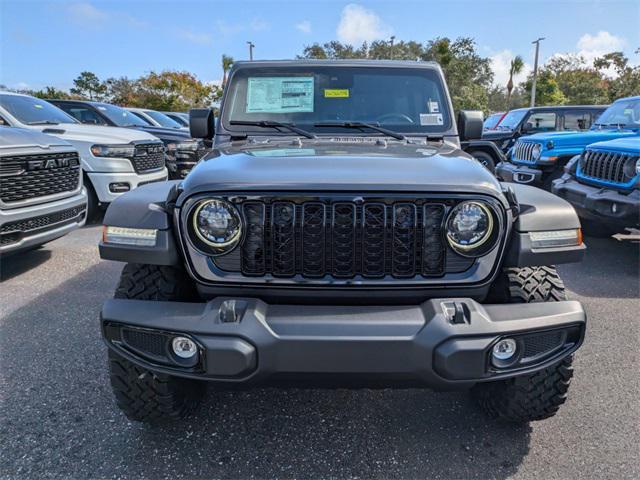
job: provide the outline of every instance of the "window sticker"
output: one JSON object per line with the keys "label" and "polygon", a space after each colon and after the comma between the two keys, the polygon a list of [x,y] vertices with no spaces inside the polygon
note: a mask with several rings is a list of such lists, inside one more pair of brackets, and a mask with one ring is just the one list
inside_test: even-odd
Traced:
{"label": "window sticker", "polygon": [[443,114],[420,114],[420,125],[425,126],[439,126],[443,125]]}
{"label": "window sticker", "polygon": [[429,112],[433,114],[434,113],[440,113],[439,110],[439,105],[437,101],[431,101],[431,99],[428,103]]}
{"label": "window sticker", "polygon": [[324,97],[327,98],[349,98],[349,90],[347,89],[324,89]]}
{"label": "window sticker", "polygon": [[246,113],[276,113],[309,112],[314,112],[313,96],[314,92],[314,77],[248,77],[248,84]]}

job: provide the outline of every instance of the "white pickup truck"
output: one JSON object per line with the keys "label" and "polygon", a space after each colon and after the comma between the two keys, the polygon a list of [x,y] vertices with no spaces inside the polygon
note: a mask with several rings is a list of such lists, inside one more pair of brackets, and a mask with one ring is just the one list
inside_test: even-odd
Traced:
{"label": "white pickup truck", "polygon": [[85,224],[87,199],[86,191],[83,187],[82,174],[78,152],[72,145],[58,138],[27,130],[0,126],[0,255],[21,251],[39,246],[60,237]]}
{"label": "white pickup truck", "polygon": [[88,219],[94,218],[100,207],[104,208],[122,194],[143,184],[166,180],[168,174],[165,164],[165,153],[163,143],[151,134],[133,129],[98,126],[82,124],[62,110],[43,100],[31,96],[7,92],[0,92],[0,124],[35,130],[61,138],[74,146],[79,153],[84,172],[88,198]]}

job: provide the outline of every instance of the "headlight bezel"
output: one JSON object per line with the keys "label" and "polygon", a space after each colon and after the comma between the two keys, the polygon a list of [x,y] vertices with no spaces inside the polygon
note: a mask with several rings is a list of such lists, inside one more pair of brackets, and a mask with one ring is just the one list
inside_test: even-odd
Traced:
{"label": "headlight bezel", "polygon": [[532,149],[531,156],[532,154],[532,159],[535,161],[539,161],[542,155],[542,151],[543,149],[541,144],[539,143],[535,143]]}
{"label": "headlight bezel", "polygon": [[[200,199],[193,204],[188,211],[185,224],[186,224],[189,241],[195,249],[208,256],[219,256],[228,254],[236,248],[242,241],[245,231],[245,222],[240,210],[232,203],[222,198],[206,197]],[[237,217],[237,231],[227,239],[221,242],[216,242],[205,237],[200,230],[197,222],[199,214],[205,206],[212,203],[218,203],[224,206],[233,216]]]}
{"label": "headlight bezel", "polygon": [[97,158],[122,158],[129,159],[135,156],[136,148],[134,144],[120,144],[116,145],[100,144],[95,144],[90,147],[90,151],[93,156]]}
{"label": "headlight bezel", "polygon": [[[491,252],[499,243],[502,228],[499,215],[495,208],[491,203],[477,199],[462,200],[448,212],[444,226],[444,232],[448,246],[457,254],[464,257],[472,258],[476,258],[484,256]],[[482,236],[480,240],[475,242],[471,245],[464,245],[456,242],[450,235],[450,226],[456,214],[467,204],[474,204],[480,207],[483,212],[487,215],[488,223],[487,233]]]}

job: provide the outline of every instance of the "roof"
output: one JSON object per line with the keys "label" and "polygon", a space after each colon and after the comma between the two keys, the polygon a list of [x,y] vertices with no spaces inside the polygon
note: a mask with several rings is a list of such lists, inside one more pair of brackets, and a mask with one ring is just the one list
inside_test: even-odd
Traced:
{"label": "roof", "polygon": [[322,66],[335,65],[344,66],[393,67],[416,68],[433,68],[440,69],[438,62],[426,61],[390,60],[356,59],[298,59],[290,60],[269,60],[237,61],[233,63],[233,68],[247,68],[254,67],[258,68],[268,66],[297,66],[301,65],[312,66]]}
{"label": "roof", "polygon": [[640,96],[633,96],[629,97],[625,97],[615,100],[615,102],[623,101],[636,100],[640,100]]}
{"label": "roof", "polygon": [[585,109],[605,109],[610,105],[552,105],[548,106],[524,107],[510,110],[509,112],[518,111],[527,111],[534,110],[532,111],[547,110],[551,109],[556,110]]}

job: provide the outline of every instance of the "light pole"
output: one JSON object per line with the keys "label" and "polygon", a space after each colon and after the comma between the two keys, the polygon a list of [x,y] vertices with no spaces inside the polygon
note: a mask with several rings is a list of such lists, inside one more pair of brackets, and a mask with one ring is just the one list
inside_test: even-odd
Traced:
{"label": "light pole", "polygon": [[536,44],[534,64],[533,77],[531,95],[531,102],[530,107],[534,107],[535,105],[536,90],[537,76],[538,61],[539,51],[539,43],[546,38],[541,37],[531,43]]}
{"label": "light pole", "polygon": [[249,60],[252,61],[253,61],[253,49],[255,45],[250,41],[245,42],[248,44],[249,50]]}
{"label": "light pole", "polygon": [[390,39],[390,58],[393,59],[394,57],[394,44],[395,36],[391,36]]}

